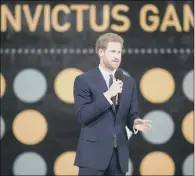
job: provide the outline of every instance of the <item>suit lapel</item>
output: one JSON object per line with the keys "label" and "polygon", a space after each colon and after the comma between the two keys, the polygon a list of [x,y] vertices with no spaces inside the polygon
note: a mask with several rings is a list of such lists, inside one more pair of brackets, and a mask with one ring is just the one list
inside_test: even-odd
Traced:
{"label": "suit lapel", "polygon": [[[103,93],[107,91],[108,89],[107,85],[101,72],[99,69],[99,67],[98,67],[94,70],[96,71],[95,74],[96,75],[94,80],[97,85],[99,85],[98,90],[101,92],[99,93]],[[116,110],[114,106],[114,103],[112,106],[112,109],[115,115],[116,115]]]}
{"label": "suit lapel", "polygon": [[120,97],[119,99],[119,103],[118,107],[119,105],[118,110],[116,116],[118,117],[120,114],[123,106],[125,95],[126,87],[126,85],[123,78],[122,82],[123,80],[123,90],[119,97]]}
{"label": "suit lapel", "polygon": [[95,69],[95,76],[93,81],[94,81],[96,85],[99,85],[98,89],[100,93],[103,93],[108,90],[107,86],[102,74],[101,73],[98,67]]}

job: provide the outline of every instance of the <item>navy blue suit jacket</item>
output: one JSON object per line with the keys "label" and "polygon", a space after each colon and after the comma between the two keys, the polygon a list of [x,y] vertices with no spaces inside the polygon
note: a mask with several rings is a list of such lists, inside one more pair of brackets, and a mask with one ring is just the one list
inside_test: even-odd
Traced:
{"label": "navy blue suit jacket", "polygon": [[97,67],[89,71],[76,77],[74,84],[74,96],[76,111],[76,115],[82,126],[78,143],[76,152],[76,156],[75,160],[74,165],[98,169],[99,170],[105,170],[107,167],[111,158],[113,149],[114,141],[114,134],[118,135],[117,136],[117,141],[119,157],[120,165],[123,172],[127,172],[128,170],[129,149],[128,148],[128,139],[125,127],[127,126],[133,132],[133,123],[138,113],[137,92],[135,80],[131,77],[126,75],[123,76],[123,90],[120,97],[119,107],[117,113],[114,113],[111,105],[108,101],[103,94],[108,89],[105,81],[98,67]]}

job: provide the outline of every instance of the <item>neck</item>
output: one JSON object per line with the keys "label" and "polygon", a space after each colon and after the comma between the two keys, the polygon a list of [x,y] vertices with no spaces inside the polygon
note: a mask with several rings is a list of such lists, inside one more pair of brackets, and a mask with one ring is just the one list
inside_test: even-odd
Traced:
{"label": "neck", "polygon": [[111,73],[115,70],[114,69],[110,69],[105,66],[102,64],[100,64],[101,67],[108,72]]}

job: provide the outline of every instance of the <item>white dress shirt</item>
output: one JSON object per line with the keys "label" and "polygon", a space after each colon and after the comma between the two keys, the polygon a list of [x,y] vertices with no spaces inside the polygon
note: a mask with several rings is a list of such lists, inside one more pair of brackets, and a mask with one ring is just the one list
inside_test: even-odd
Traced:
{"label": "white dress shirt", "polygon": [[[115,79],[115,74],[116,70],[115,70],[111,73],[109,72],[99,65],[100,72],[101,72],[105,81],[108,88],[109,88],[109,84],[110,74],[112,74],[114,79]],[[113,104],[112,100],[107,96],[105,95],[107,94],[103,93],[104,95],[111,105]],[[139,131],[133,128],[134,134],[137,134],[138,132]]]}
{"label": "white dress shirt", "polygon": [[[114,79],[115,77],[114,78],[115,72],[117,70],[115,70],[111,73],[109,72],[107,71],[99,65],[99,68],[102,74],[108,88],[109,88],[109,82],[110,76],[112,73],[113,77]],[[112,100],[107,96],[106,96],[105,92],[104,95],[108,101],[109,101],[111,105],[113,104]]]}

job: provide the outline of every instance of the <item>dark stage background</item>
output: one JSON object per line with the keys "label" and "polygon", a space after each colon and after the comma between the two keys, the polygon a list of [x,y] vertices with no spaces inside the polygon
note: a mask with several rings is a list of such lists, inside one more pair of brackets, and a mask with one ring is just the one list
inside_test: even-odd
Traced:
{"label": "dark stage background", "polygon": [[110,2],[86,1],[82,3],[78,2],[48,2],[32,2],[24,1],[19,3],[3,1],[1,5],[1,111],[1,175],[76,175],[79,169],[73,166],[75,152],[81,126],[75,116],[73,94],[73,84],[76,76],[97,66],[100,61],[94,51],[95,43],[98,36],[106,32],[113,32],[121,35],[125,40],[121,67],[125,73],[135,78],[137,82],[140,110],[140,117],[144,119],[151,119],[153,127],[151,132],[133,135],[127,130],[129,137],[129,148],[130,154],[128,175],[193,175],[194,142],[193,138],[194,108],[193,84],[194,78],[194,62],[193,58],[194,52],[194,26],[193,3],[189,1],[164,1],[130,2],[126,1]]}

